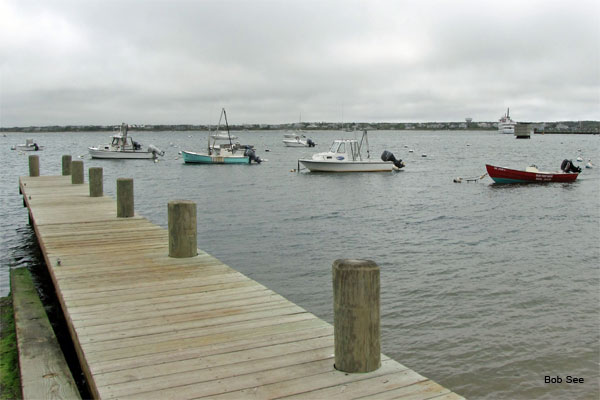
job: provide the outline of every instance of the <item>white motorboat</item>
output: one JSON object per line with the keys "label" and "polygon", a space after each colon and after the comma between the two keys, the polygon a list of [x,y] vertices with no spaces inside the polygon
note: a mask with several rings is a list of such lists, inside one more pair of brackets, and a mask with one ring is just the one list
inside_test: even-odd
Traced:
{"label": "white motorboat", "polygon": [[109,159],[155,159],[159,156],[163,156],[165,152],[150,144],[145,150],[140,143],[133,141],[131,137],[128,136],[128,124],[122,123],[117,134],[113,135],[111,143],[88,148],[92,158]]}
{"label": "white motorboat", "polygon": [[[372,159],[370,157],[368,142],[367,131],[365,130],[360,141],[353,139],[335,139],[329,150],[330,151],[315,154],[309,159],[299,159],[298,163],[303,165],[312,172],[374,172],[398,170],[405,166],[402,160],[397,160],[392,153],[388,151],[384,151],[381,157],[381,161]],[[367,157],[363,159],[362,152],[363,148],[366,148]]]}
{"label": "white motorboat", "polygon": [[502,116],[499,120],[498,125],[498,129],[500,133],[507,134],[514,134],[515,132],[515,127],[517,123],[511,119],[509,114],[509,110],[508,108],[506,114]]}
{"label": "white motorboat", "polygon": [[286,147],[313,147],[317,144],[312,140],[304,135],[296,134],[285,134],[284,137],[283,142]]}
{"label": "white motorboat", "polygon": [[26,151],[37,151],[41,150],[45,147],[44,146],[40,146],[31,139],[26,139],[26,143],[17,145],[11,147],[11,150]]}
{"label": "white motorboat", "polygon": [[215,140],[227,140],[227,141],[231,140],[235,140],[239,137],[232,135],[230,135],[229,132],[225,131],[226,132],[221,131],[220,132],[210,135],[211,138]]}

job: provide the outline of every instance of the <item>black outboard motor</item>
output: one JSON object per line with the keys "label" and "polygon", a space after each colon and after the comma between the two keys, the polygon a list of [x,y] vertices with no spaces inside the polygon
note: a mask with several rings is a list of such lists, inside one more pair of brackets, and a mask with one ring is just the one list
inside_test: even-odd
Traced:
{"label": "black outboard motor", "polygon": [[561,170],[565,172],[566,173],[579,173],[582,171],[580,167],[574,165],[572,161],[570,160],[564,159],[561,164]]}
{"label": "black outboard motor", "polygon": [[316,144],[312,139],[308,138],[307,141],[308,148],[309,147],[315,147],[316,145]]}
{"label": "black outboard motor", "polygon": [[394,155],[389,151],[385,150],[382,154],[381,157],[382,161],[386,162],[390,161],[399,169],[404,167],[405,165],[403,161],[401,160],[396,159]]}
{"label": "black outboard motor", "polygon": [[244,156],[250,157],[249,158],[249,163],[251,163],[253,161],[259,164],[263,161],[262,160],[260,157],[256,156],[255,152],[252,149],[248,148],[244,151]]}

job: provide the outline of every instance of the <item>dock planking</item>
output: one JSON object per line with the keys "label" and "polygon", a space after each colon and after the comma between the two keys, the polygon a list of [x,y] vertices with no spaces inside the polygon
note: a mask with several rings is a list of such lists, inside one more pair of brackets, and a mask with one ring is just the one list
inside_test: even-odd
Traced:
{"label": "dock planking", "polygon": [[251,398],[283,398],[462,399],[457,395],[382,354],[382,366],[373,372],[353,374],[337,371],[334,367],[333,327],[280,295],[229,267],[207,253],[198,250],[198,257],[174,258],[168,256],[168,231],[137,215],[129,218],[116,218],[116,202],[109,197],[90,197],[87,184],[71,184],[71,176],[20,177],[20,189],[75,344],[79,359],[92,393],[96,398],[151,399],[190,399],[206,397],[226,399]]}

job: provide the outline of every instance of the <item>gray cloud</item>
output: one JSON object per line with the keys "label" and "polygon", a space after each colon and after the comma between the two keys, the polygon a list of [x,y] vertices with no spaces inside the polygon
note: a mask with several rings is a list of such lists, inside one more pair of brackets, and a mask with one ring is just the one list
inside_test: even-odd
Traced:
{"label": "gray cloud", "polygon": [[0,37],[1,73],[0,122],[2,126],[62,124],[163,123],[213,123],[221,107],[227,107],[234,123],[272,123],[297,121],[300,112],[304,121],[349,121],[402,121],[461,120],[468,115],[477,120],[496,120],[509,105],[516,120],[600,119],[599,27],[600,5],[594,1],[485,1],[241,1],[41,1],[11,0],[0,3]]}

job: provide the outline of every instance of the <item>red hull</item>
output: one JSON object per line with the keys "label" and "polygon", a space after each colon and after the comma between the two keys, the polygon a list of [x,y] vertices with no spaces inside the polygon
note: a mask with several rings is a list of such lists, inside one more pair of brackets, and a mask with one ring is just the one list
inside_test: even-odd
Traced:
{"label": "red hull", "polygon": [[550,173],[544,172],[530,172],[499,167],[486,164],[487,174],[497,183],[530,183],[553,182],[572,182],[576,180],[578,173],[574,173],[554,172]]}

